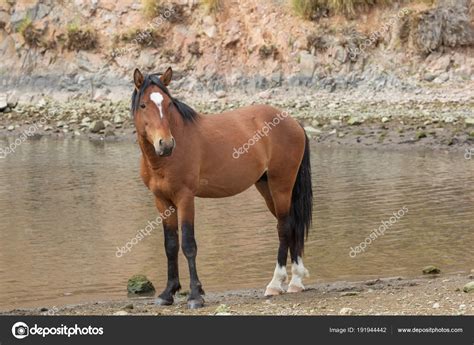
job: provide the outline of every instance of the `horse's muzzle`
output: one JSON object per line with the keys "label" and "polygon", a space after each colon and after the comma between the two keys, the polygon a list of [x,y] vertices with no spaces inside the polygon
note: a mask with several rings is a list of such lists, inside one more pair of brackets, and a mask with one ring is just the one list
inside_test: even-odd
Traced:
{"label": "horse's muzzle", "polygon": [[154,143],[155,151],[158,156],[163,157],[170,156],[175,146],[175,141],[173,137],[170,137],[172,138],[166,140],[164,139],[160,139],[156,142]]}

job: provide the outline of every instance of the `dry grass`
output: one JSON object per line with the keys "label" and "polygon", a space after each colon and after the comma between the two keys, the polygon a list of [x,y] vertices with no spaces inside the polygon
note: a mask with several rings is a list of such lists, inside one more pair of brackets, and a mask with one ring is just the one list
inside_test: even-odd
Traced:
{"label": "dry grass", "polygon": [[26,43],[27,44],[31,47],[36,47],[40,46],[42,33],[34,27],[33,23],[30,17],[26,16],[22,21],[17,28],[17,30],[23,37]]}
{"label": "dry grass", "polygon": [[306,19],[312,19],[315,15],[315,13],[321,13],[328,12],[334,14],[354,15],[359,10],[363,9],[365,10],[376,5],[384,5],[392,3],[394,0],[290,0],[293,10],[300,16]]}
{"label": "dry grass", "polygon": [[159,10],[161,1],[157,0],[141,0],[142,6],[142,10],[144,14],[147,18],[152,18],[156,17],[159,13]]}
{"label": "dry grass", "polygon": [[219,11],[223,5],[222,0],[201,0],[201,3],[205,6],[206,10],[210,13],[215,13]]}
{"label": "dry grass", "polygon": [[258,52],[259,56],[262,60],[267,59],[271,57],[275,60],[278,56],[278,50],[275,45],[271,44],[273,45],[264,45],[259,48]]}
{"label": "dry grass", "polygon": [[66,44],[66,48],[70,50],[91,50],[97,47],[98,43],[97,36],[93,30],[89,28],[81,28],[76,24],[73,23],[68,25],[67,30]]}

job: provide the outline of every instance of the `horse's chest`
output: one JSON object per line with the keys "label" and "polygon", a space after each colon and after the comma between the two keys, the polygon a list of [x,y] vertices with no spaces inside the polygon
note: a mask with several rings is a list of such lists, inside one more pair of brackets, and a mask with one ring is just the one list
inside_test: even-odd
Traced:
{"label": "horse's chest", "polygon": [[172,194],[172,190],[173,190],[171,181],[167,178],[163,176],[151,175],[149,180],[148,187],[153,194],[158,197],[167,197]]}

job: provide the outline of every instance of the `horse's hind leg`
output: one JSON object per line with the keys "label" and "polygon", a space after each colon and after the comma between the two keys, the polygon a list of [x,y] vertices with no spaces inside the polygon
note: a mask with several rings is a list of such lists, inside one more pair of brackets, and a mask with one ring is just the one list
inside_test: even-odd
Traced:
{"label": "horse's hind leg", "polygon": [[290,282],[288,288],[287,292],[291,293],[300,292],[305,289],[302,281],[304,277],[309,277],[309,273],[307,269],[303,266],[302,254],[301,250],[297,248],[295,241],[292,241],[290,248],[290,253],[292,264],[292,270],[291,268],[292,277]]}
{"label": "horse's hind leg", "polygon": [[272,196],[268,185],[268,182],[266,172],[255,184],[256,187],[259,192],[263,197],[270,212],[276,217],[275,209]]}
{"label": "horse's hind leg", "polygon": [[[292,183],[286,182],[286,186],[277,179],[269,177],[266,194],[271,196],[273,209],[272,213],[276,216],[278,223],[277,227],[279,240],[279,244],[276,267],[275,268],[273,278],[266,288],[265,295],[266,296],[278,295],[284,292],[282,284],[287,280],[288,276],[286,270],[286,264],[288,255],[288,251],[291,244],[292,238],[291,226],[289,216],[288,217],[291,204],[291,199]],[[267,205],[270,203],[264,193],[261,192],[267,201]]]}

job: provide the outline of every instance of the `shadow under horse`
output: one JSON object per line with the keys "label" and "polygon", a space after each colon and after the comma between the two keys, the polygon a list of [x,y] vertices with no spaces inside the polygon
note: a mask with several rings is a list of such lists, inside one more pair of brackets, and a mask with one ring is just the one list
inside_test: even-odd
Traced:
{"label": "shadow under horse", "polygon": [[197,246],[194,234],[195,197],[210,198],[228,197],[242,192],[254,185],[263,197],[270,212],[276,217],[279,242],[276,267],[271,281],[266,288],[265,295],[270,296],[285,293],[283,284],[288,278],[286,266],[289,251],[292,264],[291,270],[292,276],[286,292],[299,292],[304,290],[303,278],[309,274],[302,261],[304,242],[311,224],[312,214],[312,192],[309,144],[304,129],[287,113],[266,105],[254,105],[214,115],[201,115],[182,102],[171,96],[168,87],[172,78],[172,69],[168,68],[164,74],[143,75],[137,68],[134,72],[135,89],[133,93],[131,110],[141,151],[141,177],[154,196],[157,209],[163,215],[168,209],[169,216],[163,219],[165,249],[167,257],[168,278],[166,287],[155,303],[162,305],[171,305],[174,301],[174,294],[181,289],[178,270],[178,257],[179,245],[178,228],[181,228],[181,247],[188,262],[190,277],[190,292],[187,307],[198,308],[204,305],[202,285],[198,277],[196,265]]}

